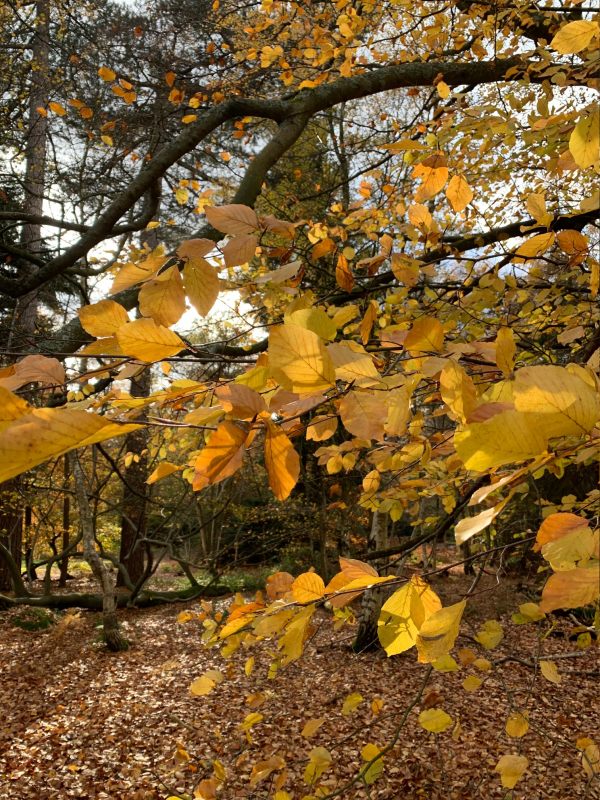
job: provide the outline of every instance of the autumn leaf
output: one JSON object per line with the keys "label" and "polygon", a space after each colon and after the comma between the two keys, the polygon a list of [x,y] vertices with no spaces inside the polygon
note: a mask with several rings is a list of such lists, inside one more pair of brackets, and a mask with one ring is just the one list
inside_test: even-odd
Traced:
{"label": "autumn leaf", "polygon": [[311,393],[330,388],[335,382],[335,374],[332,361],[320,337],[311,331],[291,322],[271,329],[269,339],[269,368],[272,375],[285,388],[298,393]]}
{"label": "autumn leaf", "polygon": [[[183,269],[183,287],[188,298],[201,316],[205,316],[209,313],[217,299],[219,292],[220,284],[217,270],[201,256],[188,256]],[[185,249],[189,252],[192,248]],[[203,248],[193,248],[195,250]]]}
{"label": "autumn leaf", "polygon": [[325,591],[325,585],[321,577],[313,572],[307,572],[302,574],[295,579],[291,587],[292,593],[295,601],[299,603],[311,603],[322,598]]}
{"label": "autumn leaf", "polygon": [[529,763],[528,759],[524,756],[509,754],[501,757],[494,770],[499,773],[501,778],[502,786],[511,790],[517,784],[528,767]]}
{"label": "autumn leaf", "polygon": [[465,179],[462,175],[454,175],[450,180],[445,191],[446,196],[454,211],[458,213],[464,210],[472,200],[474,196],[473,191]]}
{"label": "autumn leaf", "polygon": [[173,266],[161,273],[155,278],[144,283],[138,294],[140,314],[145,317],[150,317],[159,325],[167,328],[176,323],[185,311],[185,297],[181,277],[177,267]]}
{"label": "autumn leaf", "polygon": [[246,429],[228,420],[220,424],[216,430],[211,433],[205,446],[194,462],[194,472],[193,487],[194,491],[198,491],[213,483],[217,483],[234,474],[241,466],[245,448],[249,444],[250,436]]}
{"label": "autumn leaf", "polygon": [[130,321],[127,312],[123,306],[112,300],[102,300],[97,303],[80,308],[78,312],[79,318],[82,326],[86,332],[95,337],[108,337],[113,335],[121,327]]}
{"label": "autumn leaf", "polygon": [[265,464],[271,489],[278,500],[285,500],[289,495],[296,484],[300,473],[300,458],[294,447],[285,433],[280,427],[268,421],[266,429],[265,442]]}
{"label": "autumn leaf", "polygon": [[431,663],[450,652],[453,646],[459,630],[460,621],[467,602],[463,600],[453,605],[439,609],[425,619],[417,634],[416,641],[420,662]]}
{"label": "autumn leaf", "polygon": [[119,328],[116,333],[116,339],[123,353],[143,361],[150,362],[159,361],[171,357],[184,350],[186,346],[179,336],[162,325],[158,325],[151,319],[139,319],[128,323]]}
{"label": "autumn leaf", "polygon": [[453,723],[452,717],[440,708],[432,708],[422,711],[419,715],[419,723],[424,730],[433,733],[441,733],[449,728]]}
{"label": "autumn leaf", "polygon": [[253,209],[241,204],[231,204],[218,207],[207,207],[205,211],[208,222],[220,232],[234,236],[254,233],[259,227],[259,221],[257,216]]}
{"label": "autumn leaf", "polygon": [[562,54],[571,54],[578,53],[585,49],[590,43],[594,37],[597,37],[600,31],[598,22],[590,20],[577,20],[568,23],[561,27],[550,42],[550,47],[558,52]]}

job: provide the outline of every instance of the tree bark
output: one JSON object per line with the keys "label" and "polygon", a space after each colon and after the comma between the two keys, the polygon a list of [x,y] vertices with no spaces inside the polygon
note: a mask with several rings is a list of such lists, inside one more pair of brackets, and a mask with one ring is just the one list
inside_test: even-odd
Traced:
{"label": "tree bark", "polygon": [[[143,427],[127,434],[125,441],[126,451],[135,455],[137,459],[132,460],[123,473],[124,482],[123,486],[121,532],[119,561],[126,569],[130,584],[136,585],[145,573],[145,556],[142,541],[146,532],[148,487],[146,483],[148,475],[148,429]],[[131,379],[131,397],[149,397],[151,377],[149,369],[144,369],[142,373]],[[118,586],[127,585],[124,576],[120,571],[116,582]]]}
{"label": "tree bark", "polygon": [[[357,653],[380,648],[377,632],[377,625],[382,605],[390,591],[383,587],[375,587],[364,592],[361,600],[361,604],[358,616],[358,629],[353,648]],[[373,514],[371,529],[368,540],[368,549],[374,551],[385,549],[388,543],[388,537],[389,517],[387,513],[376,510]]]}
{"label": "tree bark", "polygon": [[104,640],[108,649],[113,652],[123,651],[129,647],[127,641],[120,632],[117,614],[116,577],[114,571],[104,563],[97,551],[94,532],[94,522],[85,485],[85,477],[76,452],[72,459],[76,495],[79,508],[79,516],[82,535],[84,556],[102,590],[102,612]]}

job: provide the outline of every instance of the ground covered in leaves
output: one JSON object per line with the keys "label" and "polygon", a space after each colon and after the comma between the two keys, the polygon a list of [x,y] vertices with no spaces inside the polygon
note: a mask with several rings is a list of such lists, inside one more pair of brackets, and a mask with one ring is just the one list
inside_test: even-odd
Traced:
{"label": "ground covered in leaves", "polygon": [[[585,773],[576,741],[595,736],[600,728],[598,645],[581,650],[567,637],[572,623],[560,619],[555,634],[539,642],[534,625],[513,626],[509,612],[526,599],[512,582],[494,591],[495,580],[481,583],[477,611],[466,614],[457,648],[478,649],[472,637],[482,620],[493,617],[505,622],[506,637],[493,651],[482,654],[496,665],[488,672],[470,664],[453,673],[434,673],[421,698],[409,712],[393,749],[384,756],[384,772],[370,787],[350,782],[362,763],[361,751],[367,743],[382,747],[391,740],[421,686],[427,668],[417,663],[414,651],[388,660],[383,653],[356,655],[350,649],[351,627],[333,633],[329,616],[323,611],[304,657],[269,680],[270,646],[264,643],[255,650],[255,668],[246,676],[247,648],[224,663],[217,650],[207,650],[200,640],[200,622],[177,623],[181,610],[199,608],[196,602],[121,613],[132,648],[118,655],[106,652],[99,641],[96,614],[68,617],[44,630],[28,631],[14,625],[16,610],[0,614],[0,710],[0,799],[29,800],[76,798],[128,800],[161,800],[193,791],[198,782],[213,775],[215,759],[223,765],[227,777],[218,798],[272,798],[281,769],[251,786],[250,776],[256,763],[277,756],[286,762],[287,776],[280,786],[296,800],[312,793],[303,778],[312,748],[325,746],[333,760],[321,780],[342,800],[424,798],[449,800],[510,797],[521,800],[599,798],[600,786]],[[529,760],[529,768],[512,793],[503,788],[494,768],[502,754],[520,754]],[[418,725],[418,713],[427,707],[443,707],[455,724],[441,734],[428,733]],[[220,669],[226,678],[209,696],[192,696],[188,688],[194,679],[209,669]],[[521,739],[510,738],[504,730],[508,714],[517,708],[528,712],[530,729]],[[467,585],[461,576],[450,576],[435,586],[445,604],[457,601]],[[531,665],[536,657],[553,660],[561,676],[560,684],[544,679]],[[253,711],[263,716],[250,730],[251,742],[239,725]],[[310,739],[301,735],[307,720],[324,719]],[[467,692],[462,683],[472,674],[484,680],[480,688]],[[345,702],[355,692],[363,698],[358,704]]]}

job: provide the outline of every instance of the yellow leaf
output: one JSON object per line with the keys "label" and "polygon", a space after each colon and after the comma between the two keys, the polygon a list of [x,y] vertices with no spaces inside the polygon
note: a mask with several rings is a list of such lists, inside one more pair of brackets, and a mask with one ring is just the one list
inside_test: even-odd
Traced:
{"label": "yellow leaf", "polygon": [[269,368],[272,375],[284,388],[297,393],[312,393],[329,388],[335,384],[335,373],[332,361],[320,337],[313,332],[292,323],[271,328],[269,339]]}
{"label": "yellow leaf", "polygon": [[392,595],[383,605],[378,622],[378,637],[388,656],[394,655],[408,650],[416,643],[419,631],[428,618],[435,615],[441,608],[441,603],[436,593],[423,581],[414,576],[410,581]]}
{"label": "yellow leaf", "polygon": [[322,725],[325,721],[325,718],[317,718],[315,719],[311,719],[306,722],[301,732],[301,736],[304,738],[309,739],[313,736]]}
{"label": "yellow leaf", "polygon": [[204,696],[210,694],[214,689],[217,684],[216,681],[206,675],[203,675],[194,680],[190,686],[190,693],[195,696]]}
{"label": "yellow leaf", "polygon": [[422,711],[419,715],[419,723],[426,731],[434,733],[440,733],[449,728],[453,723],[452,717],[446,713],[443,709],[437,708],[432,708]]}
{"label": "yellow leaf", "polygon": [[196,121],[197,119],[197,115],[195,114],[185,114],[181,119],[182,124],[186,124],[184,125],[190,124]]}
{"label": "yellow leaf", "polygon": [[278,648],[283,651],[282,665],[284,666],[300,657],[302,653],[304,643],[310,631],[310,623],[315,610],[315,605],[310,605],[300,610],[290,621],[287,625],[285,633],[278,642]]}
{"label": "yellow leaf", "polygon": [[115,80],[116,74],[113,70],[106,66],[103,66],[98,69],[98,74],[104,81],[109,82]]}
{"label": "yellow leaf", "polygon": [[583,768],[587,776],[591,779],[600,774],[600,749],[593,740],[586,738],[577,740],[577,747],[583,750],[581,759]]}
{"label": "yellow leaf", "polygon": [[121,327],[130,321],[127,312],[124,307],[112,300],[102,300],[100,302],[80,308],[78,313],[82,327],[91,335],[95,337],[105,337],[112,336]]}
{"label": "yellow leaf", "polygon": [[600,135],[599,131],[600,125],[600,110],[596,109],[589,112],[579,120],[572,132],[569,141],[569,150],[577,165],[582,169],[586,169],[594,165],[598,159],[599,155]]}
{"label": "yellow leaf", "polygon": [[160,274],[155,278],[144,283],[139,292],[139,305],[140,313],[145,317],[150,317],[159,325],[168,327],[176,323],[185,311],[185,297],[180,274],[177,267],[173,266]]}
{"label": "yellow leaf", "polygon": [[492,649],[496,647],[504,637],[504,632],[501,624],[494,620],[488,620],[478,629],[478,633],[475,637],[476,641],[486,649]]}
{"label": "yellow leaf", "polygon": [[352,347],[342,343],[335,343],[327,346],[327,351],[331,358],[337,379],[352,383],[357,387],[366,388],[376,386],[381,383],[381,378],[371,356],[362,348],[357,345]]}
{"label": "yellow leaf", "polygon": [[56,102],[49,102],[48,105],[49,109],[53,111],[56,114],[60,116],[64,116],[67,112],[65,108],[60,103]]}
{"label": "yellow leaf", "polygon": [[163,461],[153,471],[146,481],[147,484],[152,484],[173,473],[182,469],[183,468],[167,461]]}
{"label": "yellow leaf", "polygon": [[380,714],[384,706],[384,700],[381,698],[374,698],[371,703],[371,710],[374,715],[377,716]]}
{"label": "yellow leaf", "polygon": [[426,618],[417,635],[416,642],[420,662],[431,663],[450,652],[453,646],[459,630],[460,621],[467,602],[463,600],[453,605],[442,608]]}
{"label": "yellow leaf", "polygon": [[315,416],[307,427],[306,432],[306,439],[310,441],[325,441],[333,435],[337,429],[338,425],[338,421],[337,416]]}
{"label": "yellow leaf", "polygon": [[553,218],[552,214],[549,214],[546,207],[545,197],[543,193],[530,193],[527,198],[526,205],[527,209],[539,225],[548,226],[551,222]]}
{"label": "yellow leaf", "polygon": [[232,475],[241,467],[244,452],[250,437],[246,429],[230,421],[225,421],[218,426],[217,430],[212,432],[205,446],[194,463],[195,472],[193,482],[193,491],[198,491],[213,483],[217,483]]}
{"label": "yellow leaf", "polygon": [[449,97],[451,93],[451,90],[447,83],[443,81],[439,81],[436,85],[436,89],[438,94],[440,98],[445,99]]}
{"label": "yellow leaf", "polygon": [[445,192],[447,198],[455,212],[463,211],[472,200],[475,195],[466,180],[462,175],[454,175],[450,180]]}
{"label": "yellow leaf", "polygon": [[297,577],[293,583],[291,588],[293,595],[295,601],[301,603],[311,603],[322,598],[325,591],[325,585],[321,577],[313,572],[306,572]]}
{"label": "yellow leaf", "polygon": [[280,427],[271,422],[267,422],[264,450],[265,456],[265,467],[267,471],[270,486],[275,496],[280,500],[285,500],[289,495],[296,484],[300,473],[300,458],[294,447],[285,433]]}
{"label": "yellow leaf", "polygon": [[209,239],[203,238],[198,238],[196,239],[190,239],[183,242],[179,245],[176,252],[179,257],[183,259],[189,259],[193,260],[202,258],[210,253],[216,246],[215,242]]}
{"label": "yellow leaf", "polygon": [[578,53],[585,49],[599,32],[598,22],[590,20],[578,20],[568,23],[560,28],[553,38],[550,43],[551,48],[562,54],[571,54]]}
{"label": "yellow leaf", "polygon": [[600,417],[600,396],[597,390],[579,376],[571,373],[568,369],[557,366],[545,365],[524,368],[516,372],[513,393],[516,412],[529,412],[540,430],[549,438],[570,435],[581,435],[591,431]]}
{"label": "yellow leaf", "polygon": [[454,440],[457,453],[467,469],[479,471],[531,458],[544,452],[548,444],[548,437],[536,422],[536,415],[511,410],[502,411],[483,422],[469,423],[455,433]]}
{"label": "yellow leaf", "polygon": [[453,657],[448,654],[440,657],[433,662],[432,665],[435,670],[441,672],[449,672],[458,671],[460,667]]}
{"label": "yellow leaf", "polygon": [[528,759],[524,756],[514,755],[513,754],[501,756],[494,770],[499,773],[501,778],[502,786],[511,790],[520,779],[529,765]]}
{"label": "yellow leaf", "polygon": [[5,481],[49,459],[63,454],[75,448],[81,447],[125,434],[141,426],[133,424],[121,425],[101,416],[84,411],[59,408],[33,408],[21,403],[7,390],[0,386],[0,406],[2,413],[0,428],[0,482]]}
{"label": "yellow leaf", "polygon": [[175,196],[176,200],[179,205],[185,205],[188,201],[190,196],[189,192],[186,188],[178,187],[175,191]]}
{"label": "yellow leaf", "polygon": [[443,400],[452,412],[453,417],[464,423],[478,404],[477,391],[472,379],[456,361],[449,360],[440,373],[440,392]]}
{"label": "yellow leaf", "polygon": [[250,776],[249,782],[251,787],[255,787],[260,782],[266,779],[271,775],[273,771],[281,770],[285,765],[285,760],[279,756],[275,755],[266,760],[258,762],[253,766]]}
{"label": "yellow leaf", "polygon": [[348,695],[343,702],[342,711],[342,716],[349,716],[364,700],[363,696],[359,693],[355,692]]}
{"label": "yellow leaf", "polygon": [[415,203],[408,208],[408,215],[409,219],[412,224],[426,233],[430,231],[433,226],[433,219],[431,214],[425,205],[419,203]]}
{"label": "yellow leaf", "polygon": [[332,319],[322,310],[318,308],[309,308],[307,309],[299,309],[293,312],[289,316],[289,321],[315,333],[323,339],[334,340],[337,333],[337,329]]}
{"label": "yellow leaf", "polygon": [[100,138],[103,143],[109,147],[113,146],[114,142],[111,136],[107,134],[103,134]]}
{"label": "yellow leaf", "polygon": [[549,578],[544,587],[540,604],[540,610],[546,613],[558,609],[578,608],[594,602],[600,597],[600,561],[591,561],[584,565],[571,570],[556,573]]}
{"label": "yellow leaf", "polygon": [[138,263],[128,262],[121,269],[115,278],[111,287],[110,293],[113,294],[120,292],[155,276],[165,261],[165,255],[163,246],[159,246],[142,261]]}
{"label": "yellow leaf", "polygon": [[549,232],[536,235],[522,244],[515,252],[515,261],[525,260],[531,258],[536,258],[543,254],[551,247],[555,240],[556,236],[555,232],[549,231]]}
{"label": "yellow leaf", "polygon": [[332,757],[328,750],[322,747],[318,747],[313,749],[309,755],[309,762],[304,771],[304,782],[310,785],[314,784],[326,770],[328,770],[332,762]]}
{"label": "yellow leaf", "polygon": [[496,362],[506,378],[511,377],[514,367],[516,348],[512,329],[505,327],[501,327],[498,331],[496,339]]}
{"label": "yellow leaf", "polygon": [[373,784],[381,775],[384,771],[384,761],[383,756],[380,756],[381,751],[376,745],[369,743],[364,746],[361,750],[361,757],[366,762],[372,762],[362,774],[362,778],[367,785]]}
{"label": "yellow leaf", "polygon": [[189,256],[183,270],[183,284],[186,294],[193,305],[201,316],[206,316],[212,308],[218,297],[220,284],[217,270],[207,261],[202,256]]}
{"label": "yellow leaf", "polygon": [[443,328],[440,322],[436,318],[430,317],[423,317],[415,321],[404,342],[404,349],[411,352],[438,352],[443,347],[444,333]]}
{"label": "yellow leaf", "polygon": [[464,679],[462,686],[464,690],[470,693],[475,691],[481,686],[482,680],[476,676],[472,675]]}
{"label": "yellow leaf", "polygon": [[150,362],[159,361],[171,357],[184,350],[186,346],[179,336],[167,328],[157,324],[151,319],[137,319],[119,328],[116,334],[117,341],[123,353],[143,361]]}
{"label": "yellow leaf", "polygon": [[514,711],[508,716],[505,727],[507,735],[513,738],[520,738],[524,736],[529,729],[529,724],[526,712]]}
{"label": "yellow leaf", "polygon": [[245,385],[232,383],[216,387],[215,393],[225,411],[234,415],[239,419],[245,419],[252,420],[260,414],[266,411],[266,405],[261,395]]}

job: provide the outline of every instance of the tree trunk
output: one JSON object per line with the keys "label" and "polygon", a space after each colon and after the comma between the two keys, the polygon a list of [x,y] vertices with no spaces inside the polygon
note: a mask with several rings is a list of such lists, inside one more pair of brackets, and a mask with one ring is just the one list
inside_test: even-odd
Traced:
{"label": "tree trunk", "polygon": [[17,594],[28,595],[21,578],[21,562],[23,514],[18,477],[2,484],[0,495],[0,554],[0,592],[13,591]]}
{"label": "tree trunk", "polygon": [[115,574],[104,562],[97,551],[94,532],[94,522],[85,485],[85,477],[76,452],[72,459],[76,495],[79,508],[79,515],[82,535],[84,556],[102,590],[102,612],[104,640],[108,649],[113,652],[123,651],[129,647],[127,641],[121,634],[116,612],[117,608],[116,583]]}
{"label": "tree trunk", "polygon": [[60,561],[60,567],[59,588],[65,588],[68,577],[69,552],[68,554],[69,542],[70,514],[70,496],[68,492],[69,470],[69,460],[67,455],[63,456],[64,468],[64,478],[63,515],[62,548],[62,555]]}
{"label": "tree trunk", "polygon": [[[127,434],[125,444],[127,452],[134,454],[138,458],[132,460],[123,473],[124,481],[123,489],[121,531],[119,561],[127,571],[129,582],[135,586],[145,574],[145,553],[142,541],[146,533],[148,486],[146,482],[148,475],[148,428],[141,428]],[[151,376],[149,369],[144,369],[142,373],[131,380],[131,396],[136,397],[149,397]],[[121,586],[126,585],[125,577],[119,572],[117,585]]]}
{"label": "tree trunk", "polygon": [[[358,615],[358,629],[353,648],[357,653],[380,648],[377,631],[377,625],[382,605],[390,592],[384,587],[375,587],[364,592]],[[368,540],[368,549],[375,551],[385,549],[388,544],[388,534],[389,516],[386,512],[375,511],[373,515],[371,529]]]}

